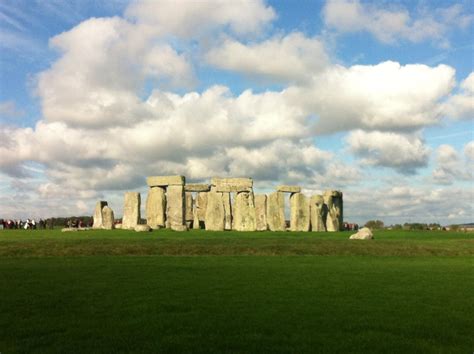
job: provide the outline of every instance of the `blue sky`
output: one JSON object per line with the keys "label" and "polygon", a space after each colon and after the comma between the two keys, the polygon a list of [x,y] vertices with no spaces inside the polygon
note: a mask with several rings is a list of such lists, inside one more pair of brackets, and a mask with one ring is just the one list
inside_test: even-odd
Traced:
{"label": "blue sky", "polygon": [[473,10],[471,1],[359,1],[349,0],[303,1],[181,2],[178,7],[169,1],[0,1],[0,217],[42,217],[91,213],[96,200],[107,199],[120,216],[124,190],[146,191],[144,179],[147,175],[184,174],[191,181],[205,181],[214,176],[254,176],[257,192],[267,192],[280,183],[299,184],[309,196],[331,188],[343,190],[347,221],[361,222],[378,217],[388,224],[409,221],[438,222],[445,224],[473,221],[473,161],[474,157],[473,102]]}

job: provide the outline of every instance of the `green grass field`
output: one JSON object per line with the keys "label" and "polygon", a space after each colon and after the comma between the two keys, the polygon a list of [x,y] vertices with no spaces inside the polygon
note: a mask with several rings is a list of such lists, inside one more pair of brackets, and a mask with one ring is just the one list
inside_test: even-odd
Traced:
{"label": "green grass field", "polygon": [[441,232],[419,232],[387,231],[375,233],[375,241],[348,241],[349,233],[212,233],[201,231],[180,233],[163,230],[145,234],[120,230],[62,233],[58,231],[0,231],[0,350],[2,354],[20,352],[60,353],[121,352],[176,352],[217,353],[284,352],[371,353],[396,352],[473,353],[474,346],[474,234]]}

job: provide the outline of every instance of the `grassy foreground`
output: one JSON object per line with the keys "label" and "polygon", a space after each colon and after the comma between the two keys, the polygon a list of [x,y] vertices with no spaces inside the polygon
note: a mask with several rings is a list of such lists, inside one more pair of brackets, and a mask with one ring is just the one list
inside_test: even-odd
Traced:
{"label": "grassy foreground", "polygon": [[436,232],[379,232],[374,241],[348,241],[349,233],[319,234],[269,233],[219,233],[197,232],[179,233],[161,231],[144,234],[120,230],[67,233],[56,231],[0,231],[0,352],[177,352],[220,353],[279,352],[358,352],[362,353],[401,352],[471,353],[474,349],[474,234]]}

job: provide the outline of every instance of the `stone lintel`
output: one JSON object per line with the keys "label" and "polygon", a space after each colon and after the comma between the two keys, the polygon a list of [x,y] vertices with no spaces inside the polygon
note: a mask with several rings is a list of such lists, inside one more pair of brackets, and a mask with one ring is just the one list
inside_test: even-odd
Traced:
{"label": "stone lintel", "polygon": [[185,191],[188,192],[206,192],[210,191],[211,186],[208,184],[186,184],[185,187]]}
{"label": "stone lintel", "polygon": [[185,177],[183,176],[176,175],[174,176],[153,176],[147,177],[147,185],[150,187],[160,186],[161,187],[165,187],[169,185],[184,185],[185,183]]}
{"label": "stone lintel", "polygon": [[221,178],[215,177],[211,179],[211,185],[215,187],[214,190],[217,192],[251,192],[253,187],[253,180],[250,178]]}
{"label": "stone lintel", "polygon": [[302,187],[298,186],[281,185],[277,187],[277,191],[279,192],[290,193],[299,193],[301,192],[301,188]]}

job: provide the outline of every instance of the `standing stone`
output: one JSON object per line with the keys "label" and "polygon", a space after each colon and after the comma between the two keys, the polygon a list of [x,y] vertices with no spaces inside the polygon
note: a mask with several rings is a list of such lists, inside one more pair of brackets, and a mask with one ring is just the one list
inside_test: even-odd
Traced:
{"label": "standing stone", "polygon": [[171,229],[177,231],[185,231],[187,228],[185,222],[185,200],[184,185],[169,185],[167,188],[167,220],[169,220],[169,224]]}
{"label": "standing stone", "polygon": [[114,213],[112,209],[108,206],[104,206],[102,210],[103,225],[103,229],[110,230],[114,229]]}
{"label": "standing stone", "polygon": [[165,189],[161,187],[153,187],[149,189],[147,198],[146,203],[146,212],[147,224],[153,229],[157,229],[165,226],[166,198]]}
{"label": "standing stone", "polygon": [[290,231],[309,231],[310,227],[310,207],[308,198],[304,194],[300,193],[293,193],[290,198]]}
{"label": "standing stone", "polygon": [[222,193],[220,193],[210,190],[212,191],[207,193],[207,202],[205,222],[205,229],[212,231],[223,231],[225,224],[225,212]]}
{"label": "standing stone", "polygon": [[200,222],[204,223],[206,218],[206,210],[207,206],[208,194],[207,192],[201,192],[197,194],[196,203],[197,215]]}
{"label": "standing stone", "polygon": [[311,230],[317,232],[325,232],[326,230],[325,222],[327,215],[327,207],[324,203],[324,199],[322,195],[313,195],[310,200],[310,212],[311,226]]}
{"label": "standing stone", "polygon": [[93,218],[93,229],[101,229],[103,225],[103,220],[102,209],[109,204],[105,201],[98,201],[95,208]]}
{"label": "standing stone", "polygon": [[122,229],[134,229],[137,224],[139,223],[140,219],[140,206],[141,202],[140,193],[136,192],[126,192],[125,195],[124,205],[124,209],[122,223]]}
{"label": "standing stone", "polygon": [[193,211],[194,200],[191,192],[185,192],[185,219],[187,227],[190,228],[192,224],[194,218]]}
{"label": "standing stone", "polygon": [[[198,215],[198,210],[196,205],[196,201],[194,202],[192,213],[193,211],[193,219],[192,228],[195,229],[199,229],[201,228],[200,221]],[[196,199],[197,201],[197,198]]]}
{"label": "standing stone", "polygon": [[286,231],[285,213],[284,206],[285,203],[284,198],[284,194],[281,192],[274,192],[269,195],[267,201],[267,219],[269,230],[274,231]]}
{"label": "standing stone", "polygon": [[267,213],[266,215],[267,209],[267,197],[264,193],[263,195],[255,195],[254,199],[255,201],[256,224],[256,230],[259,231],[265,231],[268,229],[267,222]]}
{"label": "standing stone", "polygon": [[253,193],[245,192],[241,192],[236,195],[234,204],[233,215],[233,226],[235,230],[240,231],[256,231],[256,213]]}
{"label": "standing stone", "polygon": [[332,191],[330,190],[325,192],[323,196],[325,205],[326,204],[327,208],[326,227],[327,231],[332,232],[338,231],[342,229],[343,223],[343,211],[342,196],[342,192],[338,191]]}
{"label": "standing stone", "polygon": [[225,217],[224,222],[224,226],[225,230],[232,230],[232,214],[231,197],[230,193],[220,193],[222,194],[222,198],[224,209]]}

